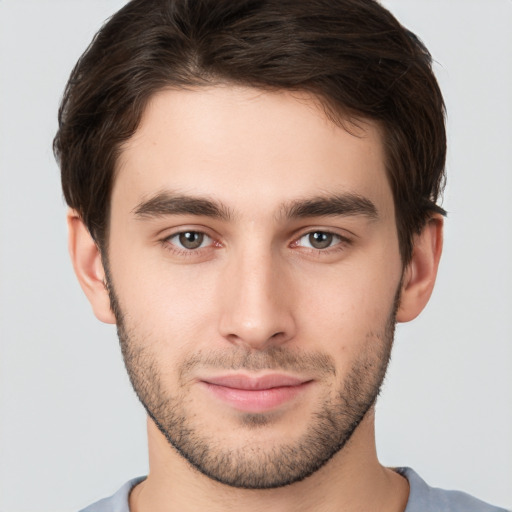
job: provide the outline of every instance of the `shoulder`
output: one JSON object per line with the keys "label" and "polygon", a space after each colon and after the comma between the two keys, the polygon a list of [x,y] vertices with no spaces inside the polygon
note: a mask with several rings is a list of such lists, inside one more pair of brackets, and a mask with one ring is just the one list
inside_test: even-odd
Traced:
{"label": "shoulder", "polygon": [[81,510],[80,512],[129,512],[129,496],[133,487],[145,479],[147,477],[139,477],[128,481],[113,495],[110,497],[102,499]]}
{"label": "shoulder", "polygon": [[425,512],[429,511],[442,512],[507,512],[505,509],[493,506],[475,498],[464,492],[446,490],[430,487],[425,481],[421,479],[417,473],[410,468],[395,468],[397,472],[408,479],[410,486],[410,493],[409,498],[405,512]]}

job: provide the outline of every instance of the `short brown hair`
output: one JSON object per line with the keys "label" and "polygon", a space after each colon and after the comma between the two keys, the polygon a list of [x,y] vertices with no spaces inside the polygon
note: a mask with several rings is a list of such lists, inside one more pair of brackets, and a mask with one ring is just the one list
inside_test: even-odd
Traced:
{"label": "short brown hair", "polygon": [[431,67],[431,55],[416,36],[402,26],[390,13],[374,0],[133,0],[116,13],[101,29],[72,71],[59,112],[59,129],[54,141],[54,151],[61,167],[63,192],[68,205],[77,210],[100,248],[105,250],[107,242],[111,191],[120,147],[136,130],[149,98],[162,88],[199,86],[225,82],[272,90],[279,89],[306,91],[318,96],[332,121],[362,118],[376,121],[382,130],[388,176],[394,197],[400,251],[404,264],[410,260],[414,236],[434,212],[445,213],[437,204],[444,182],[446,147],[443,98]]}

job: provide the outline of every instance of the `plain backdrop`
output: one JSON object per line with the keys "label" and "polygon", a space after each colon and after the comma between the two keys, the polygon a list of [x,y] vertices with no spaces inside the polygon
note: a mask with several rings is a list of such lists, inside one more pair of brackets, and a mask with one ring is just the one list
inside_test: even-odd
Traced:
{"label": "plain backdrop", "polygon": [[[51,146],[59,101],[70,70],[104,19],[124,3],[119,0],[0,0],[0,512],[52,512],[76,510],[99,498],[112,494],[125,480],[147,472],[145,417],[126,378],[114,328],[97,322],[74,277],[66,249],[65,209]],[[499,505],[512,507],[512,207],[512,0],[387,0],[383,3],[425,42],[436,60],[435,69],[447,101],[449,134],[448,185],[443,203],[448,212],[445,251],[435,292],[427,309],[414,323],[399,326],[393,360],[377,410],[377,440],[381,461],[390,466],[412,465],[431,485],[462,489]]]}

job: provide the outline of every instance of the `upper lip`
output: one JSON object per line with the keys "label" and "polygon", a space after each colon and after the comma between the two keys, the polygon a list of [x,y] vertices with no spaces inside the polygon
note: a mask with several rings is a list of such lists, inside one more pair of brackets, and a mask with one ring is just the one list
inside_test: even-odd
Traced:
{"label": "upper lip", "polygon": [[261,376],[252,376],[241,374],[231,374],[227,375],[210,377],[201,380],[209,384],[221,386],[235,389],[250,390],[262,390],[283,387],[297,386],[305,383],[311,380],[283,374],[269,374]]}

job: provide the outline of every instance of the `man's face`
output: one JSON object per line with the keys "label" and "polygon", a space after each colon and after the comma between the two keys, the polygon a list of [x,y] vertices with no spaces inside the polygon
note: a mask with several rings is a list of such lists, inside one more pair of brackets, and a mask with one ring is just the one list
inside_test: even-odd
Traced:
{"label": "man's face", "polygon": [[223,86],[185,91],[160,91],[150,102],[137,132],[122,149],[112,195],[108,260],[110,289],[126,364],[135,390],[155,423],[175,448],[204,474],[232,486],[260,488],[281,486],[307,477],[340,451],[373,404],[384,375],[390,351],[402,273],[392,195],[385,173],[383,148],[378,130],[372,123],[349,127],[350,133],[328,121],[319,105],[306,95]]}

